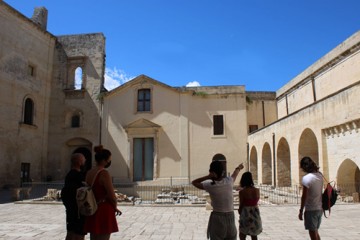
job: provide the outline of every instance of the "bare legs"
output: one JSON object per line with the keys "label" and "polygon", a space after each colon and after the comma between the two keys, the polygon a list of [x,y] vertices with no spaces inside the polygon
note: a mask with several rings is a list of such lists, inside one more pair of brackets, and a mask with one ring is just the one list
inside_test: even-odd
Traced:
{"label": "bare legs", "polygon": [[[240,240],[245,240],[246,239],[246,235],[240,232],[240,236],[239,234]],[[251,236],[251,239],[253,240],[257,240],[258,239],[257,236]]]}
{"label": "bare legs", "polygon": [[321,240],[320,236],[317,230],[313,231],[309,230],[309,233],[311,240]]}
{"label": "bare legs", "polygon": [[72,232],[67,232],[67,234],[65,240],[84,240],[85,238],[85,236],[76,234]]}
{"label": "bare legs", "polygon": [[110,238],[110,234],[100,234],[94,235],[96,234],[90,234],[90,240],[109,240]]}

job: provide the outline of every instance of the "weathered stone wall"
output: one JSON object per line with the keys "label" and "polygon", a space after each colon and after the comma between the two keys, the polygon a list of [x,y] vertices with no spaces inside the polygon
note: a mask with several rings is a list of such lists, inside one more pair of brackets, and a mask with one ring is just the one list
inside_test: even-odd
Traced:
{"label": "weathered stone wall", "polygon": [[[54,66],[53,85],[51,100],[50,125],[48,174],[53,180],[62,179],[70,167],[70,156],[77,148],[85,148],[92,152],[93,145],[99,145],[100,127],[100,93],[104,78],[105,52],[105,37],[100,33],[98,34],[89,34],[62,36],[58,37]],[[75,70],[78,66],[82,68],[82,89],[73,89],[75,78]],[[71,126],[71,118],[75,115],[80,115],[80,127],[76,128]]]}
{"label": "weathered stone wall", "polygon": [[[82,147],[89,151],[90,167],[92,158],[92,146],[98,144],[100,140],[100,107],[99,96],[104,80],[105,52],[105,38],[102,33],[64,36],[56,37],[46,31],[47,17],[47,10],[43,8],[36,8],[32,19],[27,18],[5,3],[0,1],[0,79],[1,83],[0,94],[0,104],[2,112],[0,119],[2,123],[0,129],[0,185],[18,185],[20,181],[20,175],[21,163],[30,163],[30,176],[34,181],[55,180],[63,179],[70,166],[69,160],[72,152]],[[26,98],[30,98],[34,103],[33,124],[24,124],[24,103]],[[83,88],[78,90],[71,88],[74,84],[75,75],[74,71],[79,65],[83,71]],[[75,114],[80,116],[80,126],[76,128],[71,128],[71,118]]]}
{"label": "weathered stone wall", "polygon": [[[49,104],[51,85],[52,64],[54,51],[55,39],[52,35],[44,31],[31,21],[20,14],[3,2],[0,2],[0,81],[1,85],[0,92],[0,107],[1,111],[0,120],[1,124],[0,131],[0,185],[18,185],[20,181],[20,177],[21,163],[30,163],[31,167],[30,172],[30,176],[35,180],[40,180],[45,168],[47,148]],[[33,124],[24,124],[24,103],[26,98],[30,98],[34,103]]]}

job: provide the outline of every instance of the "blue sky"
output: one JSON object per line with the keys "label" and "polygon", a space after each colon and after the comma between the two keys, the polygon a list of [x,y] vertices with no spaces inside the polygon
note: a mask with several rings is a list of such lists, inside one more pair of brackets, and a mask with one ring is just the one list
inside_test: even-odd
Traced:
{"label": "blue sky", "polygon": [[232,85],[244,85],[247,91],[276,91],[285,84],[335,47],[359,30],[360,22],[360,0],[206,0],[57,0],[6,0],[4,1],[28,17],[32,16],[34,7],[45,6],[48,10],[48,31],[55,35],[60,35],[103,32],[106,38],[106,83],[108,88],[113,88],[141,74],[146,75],[171,86],[177,87],[192,84],[203,86]]}

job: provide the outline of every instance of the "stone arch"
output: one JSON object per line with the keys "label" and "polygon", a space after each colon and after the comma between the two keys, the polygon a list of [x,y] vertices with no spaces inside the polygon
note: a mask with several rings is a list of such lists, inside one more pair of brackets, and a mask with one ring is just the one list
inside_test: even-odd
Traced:
{"label": "stone arch", "polygon": [[85,89],[86,85],[87,74],[86,73],[86,66],[87,58],[83,56],[76,56],[78,57],[74,57],[68,58],[68,67],[67,80],[66,89],[71,90],[78,90]]}
{"label": "stone arch", "polygon": [[[319,155],[318,142],[316,136],[312,130],[308,128],[306,128],[302,133],[299,140],[298,156],[299,156],[298,162],[298,166],[301,159],[306,156],[310,157],[319,167]],[[300,183],[302,178],[304,175],[304,173],[301,169],[299,172],[299,181]]]}
{"label": "stone arch", "polygon": [[258,160],[257,151],[255,146],[254,145],[251,149],[249,158],[250,160],[249,170],[252,174],[253,178],[254,181],[258,181]]}
{"label": "stone arch", "polygon": [[291,167],[290,152],[290,148],[288,143],[286,139],[285,138],[281,138],[278,144],[277,151],[277,168],[276,166],[277,172],[277,186],[282,187],[287,186],[291,186]]}
{"label": "stone arch", "polygon": [[271,185],[272,183],[272,164],[271,149],[269,143],[266,142],[263,147],[262,152],[262,183]]}
{"label": "stone arch", "polygon": [[69,159],[70,159],[70,155],[73,153],[83,153],[86,159],[85,168],[84,170],[89,170],[92,166],[92,143],[88,140],[84,138],[72,138],[67,141],[66,144],[69,149],[68,151],[69,157],[66,158]]}
{"label": "stone arch", "polygon": [[33,125],[34,123],[35,108],[35,104],[32,98],[30,97],[26,97],[23,104],[23,121],[22,121],[24,124]]}
{"label": "stone arch", "polygon": [[337,186],[340,191],[341,194],[347,195],[351,195],[356,192],[360,193],[360,173],[359,166],[353,161],[349,159],[345,159],[341,164],[338,169],[337,174]]}
{"label": "stone arch", "polygon": [[[82,127],[83,125],[84,118],[84,114],[82,110],[73,108],[66,111],[65,116],[65,123],[64,121],[65,128],[75,128]],[[76,122],[74,118],[78,118],[76,120]]]}

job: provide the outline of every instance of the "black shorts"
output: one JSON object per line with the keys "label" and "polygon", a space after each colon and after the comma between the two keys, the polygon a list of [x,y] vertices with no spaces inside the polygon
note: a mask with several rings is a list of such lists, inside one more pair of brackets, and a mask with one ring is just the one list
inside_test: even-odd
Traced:
{"label": "black shorts", "polygon": [[85,231],[84,233],[84,229],[85,217],[80,215],[79,216],[77,209],[76,211],[72,211],[66,210],[66,228],[68,232],[72,232],[79,235],[86,235]]}

